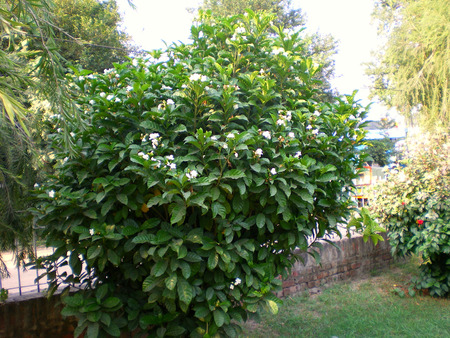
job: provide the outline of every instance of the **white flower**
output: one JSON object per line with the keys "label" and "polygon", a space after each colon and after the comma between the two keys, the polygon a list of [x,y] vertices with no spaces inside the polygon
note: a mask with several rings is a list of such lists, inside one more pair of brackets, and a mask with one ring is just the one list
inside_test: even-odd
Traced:
{"label": "white flower", "polygon": [[171,99],[169,99],[166,101],[168,105],[174,105],[175,104],[173,100]]}
{"label": "white flower", "polygon": [[295,138],[295,136],[294,132],[289,132],[288,135],[290,138]]}
{"label": "white flower", "polygon": [[239,107],[238,104],[234,104],[233,107],[236,111]]}
{"label": "white flower", "polygon": [[37,184],[36,182],[34,185],[34,188],[38,188],[39,186],[38,182]]}
{"label": "white flower", "polygon": [[75,137],[75,133],[74,132],[70,132],[70,136],[73,137]]}
{"label": "white flower", "polygon": [[162,85],[161,89],[166,90],[172,90],[172,88],[168,86],[164,85]]}
{"label": "white flower", "polygon": [[255,151],[255,155],[258,155],[256,156],[261,157],[263,154],[263,152],[261,148],[259,148]]}
{"label": "white flower", "polygon": [[61,133],[62,129],[61,128],[57,128],[57,132],[60,133]]}
{"label": "white flower", "polygon": [[152,140],[156,139],[160,136],[159,133],[152,133],[150,134],[149,135],[149,139]]}
{"label": "white flower", "polygon": [[104,92],[102,92],[98,95],[100,95],[100,97],[104,98],[106,95]]}
{"label": "white flower", "polygon": [[211,136],[211,139],[214,140],[218,140],[218,137],[216,136]]}
{"label": "white flower", "polygon": [[275,55],[277,55],[285,52],[283,48],[282,47],[280,48],[276,47],[272,50],[272,54]]}
{"label": "white flower", "polygon": [[237,152],[235,152],[234,155],[237,159],[239,156]]}
{"label": "white flower", "polygon": [[174,160],[174,156],[173,155],[169,155],[165,157],[168,158],[166,159],[173,161]]}
{"label": "white flower", "polygon": [[234,139],[235,137],[236,136],[232,133],[231,133],[227,135],[227,138]]}
{"label": "white flower", "polygon": [[266,139],[270,139],[271,138],[271,134],[270,131],[263,131],[262,134],[262,136],[266,138]]}
{"label": "white flower", "polygon": [[317,135],[319,132],[319,130],[318,129],[314,129],[312,132],[313,135]]}
{"label": "white flower", "polygon": [[242,282],[240,278],[236,278],[234,284],[234,285],[238,285],[242,283],[240,282]]}
{"label": "white flower", "polygon": [[79,76],[78,80],[79,78],[79,81],[83,81],[85,79],[84,76]]}
{"label": "white flower", "polygon": [[202,83],[203,82],[209,81],[208,80],[207,76],[202,76],[201,79]]}
{"label": "white flower", "polygon": [[276,169],[274,168],[273,167],[270,171],[270,172],[272,175],[276,175],[277,173]]}
{"label": "white flower", "polygon": [[288,121],[291,121],[292,117],[292,112],[291,111],[287,111],[286,118]]}
{"label": "white flower", "polygon": [[188,173],[186,173],[186,176],[189,180],[194,179],[198,176],[198,172],[196,170],[192,170]]}
{"label": "white flower", "polygon": [[115,100],[116,104],[118,102],[120,102],[120,100],[121,99],[117,98]]}
{"label": "white flower", "polygon": [[176,169],[176,164],[174,163],[170,163],[169,166],[170,169]]}
{"label": "white flower", "polygon": [[93,79],[96,77],[92,74],[91,74],[87,76],[87,78],[92,79]]}
{"label": "white flower", "polygon": [[223,149],[228,149],[228,145],[226,144],[224,144],[223,147]]}
{"label": "white flower", "polygon": [[194,74],[192,74],[189,78],[189,79],[191,82],[200,80],[201,79],[201,75],[196,73]]}
{"label": "white flower", "polygon": [[286,121],[283,119],[278,119],[276,123],[281,126],[282,125],[286,125]]}
{"label": "white flower", "polygon": [[67,157],[66,156],[63,160],[64,163],[68,161],[70,159]]}
{"label": "white flower", "polygon": [[313,127],[310,125],[309,124],[306,128],[307,130],[311,130]]}
{"label": "white flower", "polygon": [[180,87],[184,89],[188,87],[186,86],[188,85],[184,84]]}
{"label": "white flower", "polygon": [[114,95],[110,94],[105,98],[110,101],[111,100],[114,98]]}
{"label": "white flower", "polygon": [[52,190],[48,192],[48,194],[50,198],[54,198],[55,196],[55,192],[56,191]]}
{"label": "white flower", "polygon": [[231,291],[232,290],[234,289],[234,285],[232,283],[230,286]]}
{"label": "white flower", "polygon": [[95,103],[95,101],[93,100],[91,100],[88,102],[92,105],[96,104]]}
{"label": "white flower", "polygon": [[301,151],[297,151],[299,152],[295,152],[297,153],[293,156],[296,158],[298,158],[302,156],[302,152]]}
{"label": "white flower", "polygon": [[95,232],[94,233],[94,229],[91,228],[89,231],[90,235],[93,236]]}
{"label": "white flower", "polygon": [[157,139],[153,139],[152,142],[152,146],[155,150],[159,144],[158,140]]}
{"label": "white flower", "polygon": [[242,34],[246,32],[245,28],[243,27],[238,27],[235,31],[235,33]]}
{"label": "white flower", "polygon": [[315,110],[314,115],[318,117],[319,115],[320,117],[320,112],[316,111]]}

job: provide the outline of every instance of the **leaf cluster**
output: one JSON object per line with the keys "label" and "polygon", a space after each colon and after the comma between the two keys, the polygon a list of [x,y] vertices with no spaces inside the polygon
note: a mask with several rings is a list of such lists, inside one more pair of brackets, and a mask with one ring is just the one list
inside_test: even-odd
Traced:
{"label": "leaf cluster", "polygon": [[[297,34],[287,34],[272,24],[273,16],[249,13],[219,20],[205,12],[199,25],[192,27],[193,44],[174,45],[165,51],[155,51],[148,57],[120,64],[98,76],[85,71],[75,75],[74,84],[79,90],[78,106],[82,107],[84,128],[75,129],[72,137],[80,156],[71,156],[63,149],[54,148],[58,162],[54,176],[37,192],[38,202],[36,213],[48,246],[56,247],[55,253],[43,261],[53,291],[60,282],[76,284],[81,290],[66,299],[66,313],[81,319],[76,333],[119,335],[120,331],[140,332],[157,336],[236,336],[239,330],[238,323],[263,307],[276,313],[279,300],[273,295],[297,259],[292,253],[295,248],[305,250],[319,238],[339,232],[338,224],[348,217],[353,203],[351,197],[352,180],[364,162],[355,149],[363,140],[365,132],[360,123],[366,112],[351,96],[341,97],[334,104],[315,101],[317,67],[304,54],[303,45]],[[57,145],[62,136],[55,128],[50,137]],[[61,265],[71,269],[61,275],[55,269]]]}

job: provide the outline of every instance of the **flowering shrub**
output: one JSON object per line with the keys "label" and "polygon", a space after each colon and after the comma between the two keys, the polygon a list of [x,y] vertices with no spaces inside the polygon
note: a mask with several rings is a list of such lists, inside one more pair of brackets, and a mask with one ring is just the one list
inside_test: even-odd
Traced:
{"label": "flowering shrub", "polygon": [[413,253],[422,255],[424,262],[421,268],[421,277],[414,282],[417,289],[429,289],[431,295],[443,296],[449,294],[450,288],[450,164],[450,141],[447,134],[430,137],[421,136],[420,140],[408,143],[409,150],[405,154],[405,158],[402,162],[402,166],[390,172],[388,180],[378,185],[371,200],[372,210],[377,216],[379,221],[387,227],[393,252],[401,256]]}
{"label": "flowering shrub", "polygon": [[[365,112],[349,95],[334,104],[316,102],[314,77],[319,68],[303,57],[302,43],[297,34],[288,34],[271,25],[271,15],[257,16],[250,11],[248,15],[216,20],[205,14],[201,23],[192,29],[193,44],[172,46],[166,52],[154,51],[150,59],[138,59],[119,65],[101,75],[78,74],[76,80],[80,93],[78,104],[86,111],[79,126],[74,126],[73,141],[80,153],[72,158],[62,149],[55,153],[60,162],[55,174],[41,190],[38,214],[48,246],[56,247],[56,252],[44,261],[53,290],[60,281],[76,283],[81,289],[65,299],[64,315],[76,315],[79,319],[76,335],[86,330],[88,337],[101,333],[116,336],[122,331],[143,332],[156,336],[179,336],[188,335],[210,337],[219,334],[234,336],[248,313],[264,307],[276,312],[279,301],[273,294],[296,259],[292,252],[296,247],[306,251],[310,242],[329,234],[339,233],[337,224],[348,217],[351,210],[351,183],[363,161],[355,149],[365,135],[358,122]],[[54,268],[69,264],[70,271],[59,276]],[[62,134],[53,133],[56,143]]]}

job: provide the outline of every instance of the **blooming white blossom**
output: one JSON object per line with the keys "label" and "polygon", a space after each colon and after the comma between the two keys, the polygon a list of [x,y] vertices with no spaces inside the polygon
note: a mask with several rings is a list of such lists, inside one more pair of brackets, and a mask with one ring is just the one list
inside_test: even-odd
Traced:
{"label": "blooming white blossom", "polygon": [[296,158],[300,158],[302,156],[302,152],[301,151],[297,151],[299,152],[295,152],[297,153],[293,156]]}
{"label": "blooming white blossom", "polygon": [[186,178],[187,176],[188,180],[194,179],[198,176],[198,172],[195,170],[191,170],[190,172],[186,173]]}
{"label": "blooming white blossom", "polygon": [[149,140],[153,140],[158,138],[160,135],[159,133],[152,133],[150,134],[149,135]]}
{"label": "blooming white blossom", "polygon": [[173,161],[174,160],[174,156],[173,155],[169,155],[165,157],[168,158],[166,159]]}
{"label": "blooming white blossom", "polygon": [[237,159],[239,156],[237,152],[235,152],[234,155]]}
{"label": "blooming white blossom", "polygon": [[120,100],[119,98],[115,98],[115,101],[116,103],[121,101]]}
{"label": "blooming white blossom", "polygon": [[157,139],[153,139],[152,141],[152,145],[153,149],[156,149],[159,144],[158,140]]}
{"label": "blooming white blossom", "polygon": [[261,135],[267,139],[271,139],[271,135],[270,131],[264,131],[261,133],[263,134]]}
{"label": "blooming white blossom", "polygon": [[172,88],[170,86],[162,85],[161,89],[166,90],[172,90]]}
{"label": "blooming white blossom", "polygon": [[84,76],[79,76],[78,80],[79,78],[79,81],[83,81],[85,79]]}
{"label": "blooming white blossom", "polygon": [[242,283],[240,282],[242,282],[240,278],[236,278],[234,284],[234,285],[238,285]]}
{"label": "blooming white blossom", "polygon": [[316,117],[320,116],[320,112],[319,111],[315,111],[314,114],[314,116],[318,116]]}
{"label": "blooming white blossom", "polygon": [[244,27],[238,27],[235,31],[236,33],[241,34],[245,33],[246,31]]}
{"label": "blooming white blossom", "polygon": [[54,198],[55,196],[55,192],[56,191],[52,190],[48,192],[48,194],[50,198]]}
{"label": "blooming white blossom", "polygon": [[184,84],[180,87],[184,89],[188,87],[186,86],[188,85]]}
{"label": "blooming white blossom", "polygon": [[238,104],[234,104],[233,107],[236,111],[239,107]]}
{"label": "blooming white blossom", "polygon": [[286,125],[286,120],[282,119],[278,119],[276,123],[281,126],[282,125]]}
{"label": "blooming white blossom", "polygon": [[92,105],[96,104],[95,103],[95,101],[93,100],[91,100],[88,102]]}
{"label": "blooming white blossom", "polygon": [[168,105],[174,105],[175,103],[172,99],[168,99],[167,102]]}
{"label": "blooming white blossom", "polygon": [[153,157],[150,159],[155,162],[157,162],[156,165],[157,168],[160,168],[161,166],[161,161],[156,159]]}
{"label": "blooming white blossom", "polygon": [[126,91],[129,92],[131,92],[133,89],[133,87],[129,85],[126,87]]}
{"label": "blooming white blossom", "polygon": [[201,79],[201,75],[197,73],[193,74],[189,77],[189,79],[191,82],[195,81],[199,81]]}
{"label": "blooming white blossom", "polygon": [[307,130],[311,130],[313,127],[310,125],[309,124],[306,128]]}
{"label": "blooming white blossom", "polygon": [[104,98],[106,95],[104,92],[102,92],[98,95],[100,95],[100,97]]}
{"label": "blooming white blossom", "polygon": [[94,229],[91,228],[89,231],[90,235],[93,236],[95,232],[94,233]]}
{"label": "blooming white blossom", "polygon": [[234,288],[234,284],[231,284],[230,287],[231,290],[235,289]]}
{"label": "blooming white blossom", "polygon": [[170,163],[169,166],[170,169],[176,169],[176,164],[174,163]]}
{"label": "blooming white blossom", "polygon": [[214,135],[215,136],[211,136],[211,139],[214,140],[218,140],[218,137]]}
{"label": "blooming white blossom", "polygon": [[63,160],[64,163],[68,161],[70,159],[67,157],[66,156]]}
{"label": "blooming white blossom", "polygon": [[139,156],[143,158],[145,160],[149,160],[149,155],[144,153],[145,152],[139,152],[138,155]]}
{"label": "blooming white blossom", "polygon": [[204,82],[208,81],[208,77],[204,75],[201,77],[201,81]]}
{"label": "blooming white blossom", "polygon": [[313,135],[318,135],[319,131],[318,129],[314,129],[312,132]]}
{"label": "blooming white blossom", "polygon": [[274,49],[273,47],[272,53],[273,55],[277,55],[285,52],[284,48],[280,47],[275,47]]}
{"label": "blooming white blossom", "polygon": [[277,173],[276,169],[274,168],[273,167],[270,171],[270,172],[272,175],[276,175]]}
{"label": "blooming white blossom", "polygon": [[75,137],[75,133],[74,132],[70,132],[70,136],[73,137]]}
{"label": "blooming white blossom", "polygon": [[226,144],[224,144],[223,147],[223,149],[228,149],[228,145]]}
{"label": "blooming white blossom", "polygon": [[61,128],[57,128],[57,132],[60,133],[61,133],[62,129]]}
{"label": "blooming white blossom", "polygon": [[235,137],[236,136],[232,133],[231,133],[227,135],[227,138],[234,139]]}
{"label": "blooming white blossom", "polygon": [[38,182],[37,184],[36,182],[34,185],[34,188],[38,188],[39,186]]}
{"label": "blooming white blossom", "polygon": [[287,111],[286,116],[286,120],[291,121],[292,117],[292,112],[291,111]]}
{"label": "blooming white blossom", "polygon": [[259,148],[255,150],[255,155],[258,155],[256,156],[261,157],[263,154],[263,152],[261,148]]}
{"label": "blooming white blossom", "polygon": [[105,98],[110,101],[111,100],[114,98],[114,95],[110,94]]}

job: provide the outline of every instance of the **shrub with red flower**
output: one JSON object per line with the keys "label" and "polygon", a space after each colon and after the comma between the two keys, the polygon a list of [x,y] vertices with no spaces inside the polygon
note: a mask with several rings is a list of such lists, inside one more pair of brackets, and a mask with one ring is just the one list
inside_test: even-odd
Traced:
{"label": "shrub with red flower", "polygon": [[[372,192],[371,210],[376,216],[379,222],[387,228],[389,239],[395,254],[402,256],[413,254],[421,255],[425,263],[421,267],[421,276],[414,282],[417,289],[429,289],[431,296],[444,296],[450,294],[450,189],[450,160],[450,135],[436,133],[432,136],[423,135],[419,138],[408,140],[403,160],[398,168],[390,171],[388,179],[376,186]],[[427,226],[423,226],[426,221]]]}

